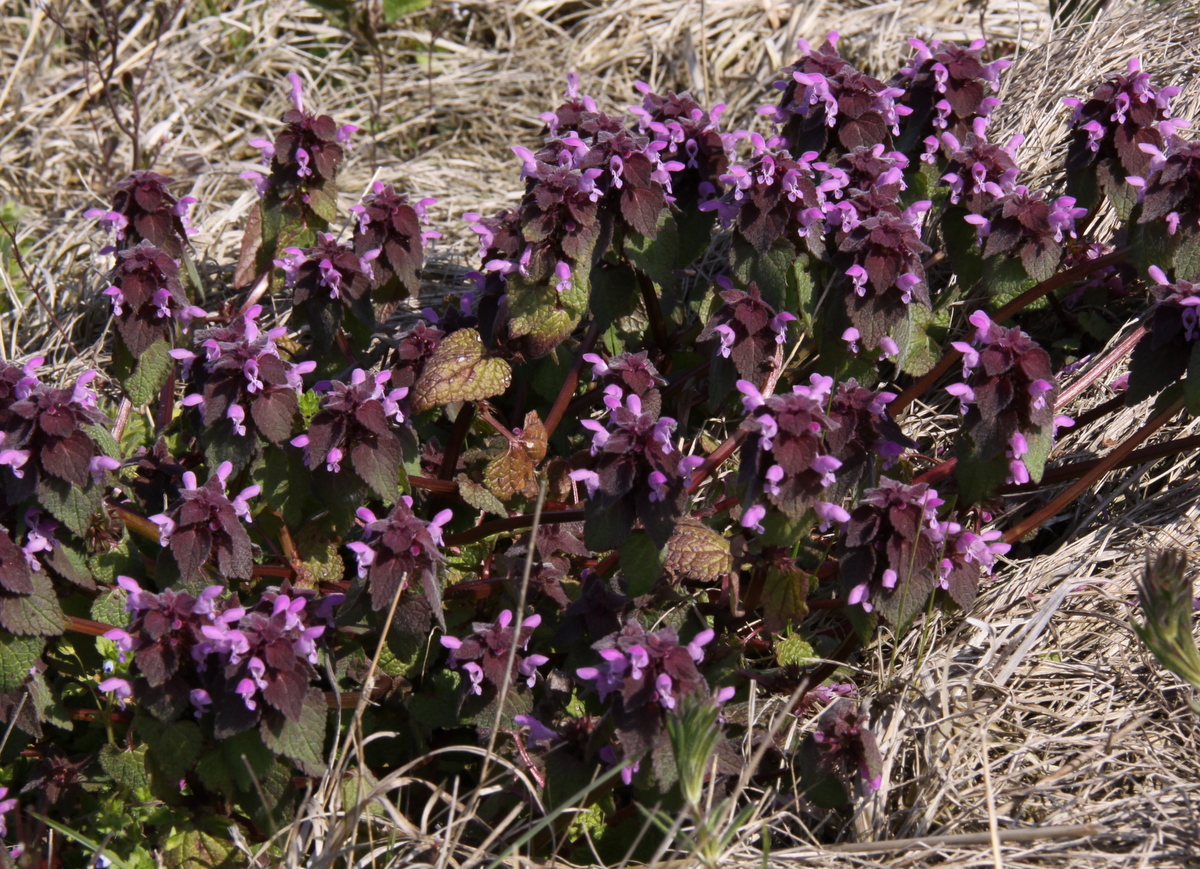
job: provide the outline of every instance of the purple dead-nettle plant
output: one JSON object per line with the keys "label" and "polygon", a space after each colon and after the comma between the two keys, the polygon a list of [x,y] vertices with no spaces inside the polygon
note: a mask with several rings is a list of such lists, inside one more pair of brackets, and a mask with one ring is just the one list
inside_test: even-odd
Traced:
{"label": "purple dead-nettle plant", "polygon": [[704,460],[700,457],[683,455],[675,444],[674,435],[676,421],[645,408],[637,394],[620,395],[614,392],[604,399],[610,411],[608,425],[595,420],[583,420],[582,425],[592,432],[591,452],[595,459],[593,468],[571,471],[571,479],[584,483],[588,491],[587,515],[589,523],[619,523],[624,534],[632,529],[636,518],[659,546],[665,545],[682,511],[684,492],[692,471]]}
{"label": "purple dead-nettle plant", "polygon": [[344,322],[343,311],[347,310],[366,327],[374,324],[371,291],[374,281],[373,262],[382,253],[378,247],[358,255],[350,245],[339,243],[333,233],[318,233],[318,244],[303,250],[293,247],[285,248],[281,258],[273,261],[285,274],[285,286],[293,290],[292,324],[296,329],[307,323],[318,347],[325,353],[333,346],[338,328]]}
{"label": "purple dead-nettle plant", "polygon": [[788,323],[798,318],[788,312],[779,312],[763,301],[756,284],[751,284],[748,290],[728,289],[719,294],[724,304],[716,310],[696,340],[698,344],[711,343],[713,350],[713,362],[727,358],[741,379],[760,382],[774,369],[774,362],[779,346],[787,340]]}
{"label": "purple dead-nettle plant", "polygon": [[862,146],[842,156],[836,164],[826,169],[819,189],[831,197],[823,207],[830,227],[837,231],[835,238],[839,243],[864,220],[885,212],[898,216],[904,214],[899,196],[906,188],[904,172],[909,160],[899,152],[890,152],[882,143],[871,147]]}
{"label": "purple dead-nettle plant", "polygon": [[183,474],[179,499],[169,511],[149,517],[159,528],[161,546],[170,548],[185,582],[203,578],[203,567],[215,553],[218,572],[223,576],[250,580],[253,566],[253,552],[250,540],[242,522],[251,520],[249,502],[261,492],[259,485],[252,485],[242,490],[231,500],[226,492],[226,483],[234,468],[229,461],[221,464],[203,486],[198,484],[195,474],[189,471]]}
{"label": "purple dead-nettle plant", "polygon": [[825,442],[826,433],[838,424],[826,414],[833,379],[814,373],[810,385],[795,385],[791,392],[764,397],[753,383],[740,379],[736,386],[743,394],[743,404],[748,416],[743,425],[751,432],[742,449],[739,477],[744,492],[742,503],[745,508],[741,521],[743,527],[763,533],[761,521],[766,515],[766,507],[759,502],[762,497],[793,520],[798,520],[810,509],[814,509],[822,523],[844,521],[846,514],[842,508],[823,499],[822,495],[835,481],[835,473],[843,463],[831,454]]}
{"label": "purple dead-nettle plant", "polygon": [[308,203],[313,190],[323,188],[334,181],[353,134],[358,128],[350,124],[339,126],[328,115],[315,115],[305,110],[302,81],[296,73],[288,75],[294,107],[282,116],[284,127],[273,141],[259,138],[248,143],[261,151],[263,170],[243,173],[242,178],[253,181],[261,197],[272,191],[282,200],[299,192],[300,202]]}
{"label": "purple dead-nettle plant", "polygon": [[[428,596],[433,592],[439,593],[431,601],[440,601],[440,588],[437,575],[438,565],[445,560],[439,550],[443,546],[442,527],[453,518],[450,509],[442,510],[430,521],[421,520],[412,511],[412,498],[403,496],[385,518],[379,519],[367,508],[358,508],[357,517],[364,523],[361,539],[345,544],[356,554],[359,577],[365,579],[371,594],[372,608],[377,611],[386,608],[398,592],[418,580]],[[440,605],[435,608],[435,616],[440,612]]]}
{"label": "purple dead-nettle plant", "polygon": [[830,454],[843,464],[838,470],[835,491],[848,496],[855,491],[865,473],[872,469],[872,457],[880,457],[883,470],[890,468],[906,450],[918,448],[917,443],[906,436],[887,413],[886,406],[896,397],[895,393],[882,390],[872,390],[859,385],[854,378],[838,384],[828,404],[827,415],[836,424],[825,430],[825,444]]}
{"label": "purple dead-nettle plant", "polygon": [[839,241],[838,252],[833,256],[834,271],[842,276],[841,283],[845,290],[845,304],[851,324],[856,329],[864,351],[891,353],[896,346],[891,334],[908,315],[909,305],[915,302],[929,308],[930,300],[922,258],[932,250],[921,241],[923,214],[932,204],[926,199],[911,204],[901,213],[882,211],[861,221]]}
{"label": "purple dead-nettle plant", "polygon": [[1039,479],[1057,427],[1072,425],[1070,418],[1055,415],[1055,404],[1059,391],[1048,353],[1020,329],[996,326],[984,312],[976,311],[968,318],[976,328],[973,342],[953,342],[953,346],[963,354],[964,382],[946,387],[949,393],[959,399],[964,417],[962,431],[970,439],[975,457],[985,462],[995,460],[1002,456],[1008,460],[1009,482],[1024,483]]}
{"label": "purple dead-nettle plant", "polygon": [[924,608],[931,593],[939,587],[941,576],[939,570],[944,532],[939,532],[937,508],[944,503],[926,483],[909,485],[884,477],[878,487],[866,491],[843,526],[839,542],[840,586],[854,618],[860,613],[877,613],[894,626],[902,627]]}
{"label": "purple dead-nettle plant", "polygon": [[1188,141],[1172,134],[1166,138],[1165,148],[1160,150],[1151,145],[1140,146],[1150,155],[1149,167],[1143,177],[1129,176],[1126,181],[1138,188],[1138,197],[1142,207],[1138,222],[1143,224],[1161,218],[1167,223],[1169,234],[1174,235],[1184,226],[1184,236],[1193,251],[1200,242],[1200,141]]}
{"label": "purple dead-nettle plant", "polygon": [[[1012,62],[1008,60],[984,61],[982,56],[987,43],[983,40],[975,40],[966,47],[938,40],[929,43],[913,38],[908,43],[917,53],[891,84],[904,88],[903,103],[912,109],[912,115],[905,124],[911,132],[905,134],[911,146],[919,136],[924,138],[928,150],[930,138],[947,132],[960,137],[967,133],[976,117],[989,117],[1001,102],[994,94],[999,88],[1000,75]],[[936,151],[938,141],[934,138],[932,149]]]}
{"label": "purple dead-nettle plant", "polygon": [[[1108,186],[1122,181],[1126,175],[1144,176],[1150,167],[1151,153],[1140,146],[1149,145],[1156,150],[1164,148],[1166,138],[1188,123],[1171,117],[1171,101],[1181,90],[1177,87],[1154,88],[1150,75],[1142,70],[1140,59],[1132,58],[1128,63],[1128,74],[1116,75],[1098,86],[1086,101],[1071,97],[1064,98],[1063,103],[1072,109],[1071,136],[1066,159],[1068,185],[1080,185],[1090,169]],[[1102,169],[1095,165],[1105,161],[1113,161]]]}
{"label": "purple dead-nettle plant", "polygon": [[421,225],[428,222],[426,208],[437,201],[432,198],[424,198],[410,204],[407,196],[397,193],[392,186],[375,181],[370,194],[359,204],[350,209],[357,217],[352,246],[361,260],[370,263],[372,298],[376,304],[388,304],[419,295],[420,289],[418,274],[423,262],[425,244],[442,235],[434,230],[423,230]]}
{"label": "purple dead-nettle plant", "polygon": [[400,466],[403,460],[400,440],[394,430],[405,424],[406,417],[401,403],[409,393],[407,387],[387,388],[393,372],[385,371],[370,375],[361,369],[354,369],[349,384],[336,381],[320,384],[322,395],[318,412],[311,421],[308,432],[292,439],[292,445],[304,448],[306,465],[313,470],[321,466],[331,475],[343,472],[342,462],[347,461],[355,474],[385,500],[397,501]]}
{"label": "purple dead-nettle plant", "polygon": [[40,483],[58,480],[59,484],[86,490],[108,470],[120,465],[102,453],[85,429],[92,425],[111,426],[111,420],[97,408],[97,395],[88,385],[98,376],[95,370],[84,371],[73,386],[55,389],[43,384],[34,374],[44,360],[36,356],[22,367],[0,362],[0,379],[12,385],[7,389],[0,387],[0,392],[8,392],[0,416],[0,473],[7,475],[7,501],[14,505],[33,494]]}
{"label": "purple dead-nettle plant", "polygon": [[598,108],[593,98],[580,92],[578,76],[574,71],[567,73],[567,88],[564,94],[565,101],[556,111],[543,113],[540,117],[546,124],[550,136],[559,136],[578,131],[580,122],[585,114],[598,114]]}
{"label": "purple dead-nettle plant", "polygon": [[890,137],[900,133],[900,118],[911,113],[910,107],[896,103],[905,94],[903,89],[889,86],[857,70],[839,55],[836,48],[838,33],[830,32],[825,42],[815,50],[802,38],[796,44],[805,57],[784,71],[789,78],[774,84],[784,93],[778,106],[761,108],[759,112],[782,126],[782,135],[794,153],[813,151],[823,155],[834,150],[846,150],[890,142]]}
{"label": "purple dead-nettle plant", "polygon": [[[1143,399],[1189,374],[1189,368],[1200,333],[1200,283],[1181,280],[1172,281],[1159,266],[1150,266],[1149,276],[1155,285],[1151,290],[1158,301],[1150,317],[1148,330],[1134,349],[1130,364],[1131,370],[1126,380],[1129,389],[1128,400],[1132,403]],[[1188,382],[1189,389],[1194,389],[1194,384]]]}
{"label": "purple dead-nettle plant", "polygon": [[1024,185],[1017,185],[1013,190],[995,199],[980,214],[967,214],[964,219],[976,227],[977,236],[984,257],[1018,257],[1027,275],[1037,281],[1046,280],[1055,273],[1063,256],[1065,240],[1076,238],[1075,221],[1087,215],[1087,209],[1077,205],[1074,197],[1064,196],[1048,201],[1043,190],[1031,191]]}
{"label": "purple dead-nettle plant", "polygon": [[424,370],[426,364],[440,345],[445,333],[438,328],[418,319],[411,329],[401,334],[391,358],[390,366],[392,371],[391,385],[395,388],[411,388]]}
{"label": "purple dead-nettle plant", "polygon": [[111,209],[92,208],[84,212],[85,217],[99,220],[104,230],[115,232],[115,245],[102,248],[101,254],[122,250],[146,241],[176,259],[181,257],[189,236],[199,231],[188,225],[188,207],[197,201],[193,197],[175,198],[167,189],[174,179],[149,171],[142,170],[134,172],[115,184]]}
{"label": "purple dead-nettle plant", "polygon": [[970,607],[976,597],[982,575],[992,575],[996,558],[1010,551],[1011,545],[1000,541],[1003,533],[997,529],[971,531],[964,528],[953,515],[944,520],[931,522],[928,535],[940,549],[940,559],[938,563],[938,593],[947,597],[959,608],[965,610]]}
{"label": "purple dead-nettle plant", "polygon": [[195,338],[197,353],[184,349],[173,350],[170,355],[183,363],[184,374],[192,391],[182,401],[183,405],[197,407],[203,427],[229,426],[222,433],[238,437],[251,437],[250,431],[256,431],[272,443],[279,444],[291,437],[299,415],[297,393],[303,390],[302,377],[315,369],[316,362],[290,363],[280,357],[275,341],[286,333],[285,326],[263,331],[256,322],[263,308],[255,304],[227,325],[197,332]]}
{"label": "purple dead-nettle plant", "polygon": [[24,518],[26,529],[26,542],[22,545],[21,550],[31,571],[36,572],[42,570],[42,565],[37,556],[41,553],[51,553],[58,544],[55,534],[59,527],[58,523],[54,521],[37,509],[34,508],[26,511]]}
{"label": "purple dead-nettle plant", "polygon": [[108,276],[110,285],[103,293],[110,298],[119,333],[129,351],[135,358],[140,357],[155,342],[162,340],[174,343],[176,321],[186,328],[197,318],[205,318],[208,314],[199,307],[191,305],[181,285],[178,264],[170,255],[146,239],[135,246],[122,249],[116,253],[116,266]]}
{"label": "purple dead-nettle plant", "polygon": [[644,411],[658,414],[661,410],[661,395],[659,390],[668,383],[649,359],[648,351],[621,353],[607,360],[595,353],[584,354],[584,360],[592,364],[592,377],[604,391],[606,396],[619,404],[626,393],[637,395],[641,400]]}
{"label": "purple dead-nettle plant", "polygon": [[749,136],[752,147],[752,159],[732,165],[719,179],[729,190],[720,197],[701,204],[701,210],[715,210],[723,226],[733,226],[737,237],[749,244],[761,256],[766,254],[777,240],[784,239],[799,253],[807,252],[819,257],[824,251],[823,242],[826,192],[839,189],[840,180],[818,180],[817,171],[829,169],[826,164],[818,162],[816,151],[805,152],[797,159],[785,148],[781,136],[766,140],[758,133]]}
{"label": "purple dead-nettle plant", "polygon": [[670,92],[664,97],[652,92],[648,85],[639,81],[634,85],[643,96],[642,106],[629,108],[637,119],[641,132],[668,145],[660,153],[661,158],[680,164],[682,168],[674,171],[673,190],[679,196],[686,191],[705,199],[712,197],[720,187],[720,178],[727,170],[733,150],[732,135],[720,133],[719,117],[726,105],[720,103],[707,112],[687,93],[677,94]]}
{"label": "purple dead-nettle plant", "polygon": [[[501,612],[495,623],[473,623],[471,635],[461,639],[445,634],[440,639],[441,645],[449,650],[448,666],[461,668],[467,679],[469,693],[481,695],[483,681],[488,681],[498,690],[503,687],[512,647],[516,645],[520,652],[527,652],[529,641],[534,631],[541,624],[541,617],[534,613],[523,620],[519,633],[515,629],[513,611],[505,609]],[[510,687],[522,683],[531,688],[536,684],[537,668],[547,664],[550,658],[539,654],[517,654],[513,656],[514,670],[508,673]]]}
{"label": "purple dead-nettle plant", "polygon": [[[948,132],[941,135],[940,141],[948,162],[947,171],[940,180],[950,187],[950,203],[962,204],[973,214],[983,214],[994,201],[1016,189],[1016,180],[1020,171],[1016,162],[1017,152],[1024,139],[1021,135],[1014,136],[1004,145],[989,142],[986,134],[987,118],[977,118],[962,140]],[[931,160],[934,152],[927,152]]]}
{"label": "purple dead-nettle plant", "polygon": [[[828,777],[845,784],[857,777],[861,780],[863,791],[870,794],[882,785],[883,759],[872,731],[867,726],[867,719],[854,701],[840,696],[821,714],[814,731],[806,736],[800,750],[805,782]],[[849,794],[842,790],[842,799],[834,799],[824,787],[821,794],[811,795],[819,804],[832,806],[842,802],[849,802]]]}

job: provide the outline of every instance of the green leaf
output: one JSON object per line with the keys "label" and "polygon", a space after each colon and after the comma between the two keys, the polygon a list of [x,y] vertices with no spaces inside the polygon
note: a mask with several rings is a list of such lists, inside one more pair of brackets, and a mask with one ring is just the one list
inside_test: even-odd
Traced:
{"label": "green leaf", "polygon": [[576,266],[569,287],[560,293],[556,288],[557,280],[551,277],[535,283],[516,274],[509,275],[507,287],[511,317],[510,333],[513,338],[526,337],[528,346],[528,358],[543,357],[571,334],[587,309],[590,291],[590,271]]}
{"label": "green leaf", "polygon": [[943,309],[936,313],[915,301],[907,307],[907,315],[896,327],[892,335],[899,349],[899,353],[896,362],[900,370],[910,375],[918,377],[929,371],[937,362],[941,354],[940,344],[928,336],[927,329],[939,319],[948,322],[949,309]]}
{"label": "green leaf", "polygon": [[797,633],[790,636],[777,640],[774,645],[776,660],[780,666],[803,665],[818,657],[811,644],[806,641]]}
{"label": "green leaf", "polygon": [[96,621],[117,627],[126,628],[132,619],[132,614],[125,611],[125,604],[128,592],[119,587],[102,594],[93,601],[91,608],[91,618]]}
{"label": "green leaf", "polygon": [[216,835],[216,829],[211,831],[193,828],[189,827],[166,841],[163,845],[162,855],[163,865],[171,869],[230,869],[243,864],[240,853],[229,839]]}
{"label": "green leaf", "polygon": [[278,447],[271,445],[264,448],[263,461],[254,468],[253,479],[262,489],[262,498],[273,509],[282,514],[285,524],[292,528],[298,527],[305,518],[305,502],[311,491],[311,476],[304,464],[302,451],[289,446]]}
{"label": "green leaf", "polygon": [[92,555],[89,559],[89,569],[95,582],[112,585],[116,583],[116,577],[120,575],[139,576],[142,569],[142,563],[140,555],[132,551],[129,538],[126,536],[112,549]]}
{"label": "green leaf", "polygon": [[392,24],[402,16],[421,11],[429,7],[431,0],[383,0],[382,6],[385,20],[388,24]]}
{"label": "green leaf", "polygon": [[631,262],[661,288],[668,289],[674,285],[680,244],[679,235],[675,221],[668,212],[664,211],[658,222],[658,233],[655,239],[647,239],[631,229],[625,237],[624,246],[625,254]]}
{"label": "green leaf", "polygon": [[63,634],[65,618],[50,579],[42,572],[31,574],[33,592],[28,595],[0,595],[0,626],[11,633],[26,636],[50,636]]}
{"label": "green leaf", "polygon": [[80,537],[85,537],[95,515],[100,508],[99,486],[90,486],[86,489],[80,489],[61,479],[43,474],[36,489],[39,503],[69,529]]}
{"label": "green leaf", "polygon": [[1200,229],[1194,223],[1180,229],[1173,263],[1176,278],[1193,282],[1200,278]]}
{"label": "green leaf", "polygon": [[43,556],[43,561],[57,574],[68,581],[88,591],[93,591],[97,588],[93,579],[88,556],[66,540],[59,539],[58,543],[47,556]]}
{"label": "green leaf", "polygon": [[989,301],[994,309],[1002,307],[1033,286],[1035,282],[1029,277],[1019,257],[1005,255],[989,257],[985,262],[983,279]]}
{"label": "green leaf", "polygon": [[122,454],[119,446],[108,429],[101,425],[90,424],[82,426],[84,431],[93,441],[105,456],[116,459],[122,459]]}
{"label": "green leaf", "polygon": [[1009,473],[1008,460],[1002,456],[986,461],[978,458],[966,443],[958,449],[955,473],[959,488],[960,500],[964,506],[977,503],[1003,484]]}
{"label": "green leaf", "polygon": [[155,769],[160,772],[167,784],[173,784],[184,778],[187,772],[200,756],[203,742],[199,727],[192,721],[180,720],[172,722],[163,722],[149,716],[137,715],[132,725],[147,745],[148,770]]}
{"label": "green leaf", "polygon": [[1028,451],[1023,457],[1023,461],[1030,475],[1032,482],[1037,483],[1041,481],[1044,472],[1045,464],[1053,447],[1052,427],[1033,433],[1025,432]]}
{"label": "green leaf", "polygon": [[310,186],[308,190],[309,201],[308,205],[316,215],[327,222],[333,222],[337,217],[336,187],[332,191],[326,186],[333,187],[330,185],[318,187]]}
{"label": "green leaf", "polygon": [[257,443],[255,438],[237,435],[227,423],[223,422],[206,429],[201,433],[201,442],[204,449],[206,462],[210,468],[216,468],[226,461],[230,462],[236,474],[249,465],[255,458]]}
{"label": "green leaf", "polygon": [[253,793],[255,788],[254,777],[262,778],[268,774],[274,762],[274,755],[265,745],[258,730],[253,728],[219,741],[220,751],[227,763],[228,771],[232,776],[238,789],[247,793]]}
{"label": "green leaf", "polygon": [[226,757],[219,751],[205,752],[197,762],[195,769],[195,773],[203,787],[214,794],[229,794],[235,790],[235,785]]}
{"label": "green leaf", "polygon": [[156,400],[175,363],[169,352],[172,348],[170,343],[163,338],[153,344],[138,358],[136,368],[123,385],[134,406],[141,406]]}
{"label": "green leaf", "polygon": [[950,206],[939,223],[945,242],[945,249],[960,284],[969,289],[974,287],[983,277],[985,267],[981,249],[978,244],[976,228],[964,219],[969,212],[961,206]]}
{"label": "green leaf", "polygon": [[634,271],[626,264],[615,265],[602,260],[592,269],[590,307],[601,331],[606,331],[614,322],[632,315],[637,311],[640,303],[640,293]]}
{"label": "green leaf", "polygon": [[794,280],[793,265],[799,257],[791,243],[784,239],[777,240],[765,256],[760,256],[749,242],[735,236],[731,253],[733,273],[743,285],[756,283],[764,301],[778,312],[783,310],[792,311],[797,308],[794,290],[790,292],[789,276]]}
{"label": "green leaf", "polygon": [[30,670],[40,659],[45,646],[45,639],[41,636],[19,636],[9,633],[0,633],[0,694],[9,694],[19,690],[30,674]]}
{"label": "green leaf", "polygon": [[483,345],[478,332],[473,329],[463,329],[452,333],[444,339],[426,365],[411,394],[412,408],[417,413],[442,405],[458,401],[479,400],[503,393],[511,383],[511,368],[507,362],[498,358],[485,358]]}
{"label": "green leaf", "polygon": [[772,568],[767,571],[764,583],[762,598],[763,604],[764,625],[769,633],[779,633],[787,627],[800,621],[809,612],[806,602],[809,583],[809,577],[797,569],[778,569]]}
{"label": "green leaf", "polygon": [[508,512],[503,503],[487,488],[471,480],[464,474],[458,474],[457,479],[459,496],[469,505],[479,510],[492,513],[503,518],[508,518]]}
{"label": "green leaf", "polygon": [[141,790],[149,787],[149,780],[146,773],[145,762],[147,747],[141,746],[132,750],[124,750],[115,745],[105,744],[100,750],[99,761],[102,768],[116,783],[135,795]]}
{"label": "green leaf", "polygon": [[628,595],[635,598],[651,593],[657,581],[662,574],[667,548],[659,549],[645,530],[636,530],[620,545],[619,556],[620,569],[628,581]]}
{"label": "green leaf", "polygon": [[310,687],[306,693],[299,722],[294,722],[279,714],[264,718],[260,726],[261,734],[265,745],[271,750],[292,760],[307,774],[313,776],[323,775],[327,768],[323,758],[325,737],[327,728],[328,710],[323,692],[318,688]]}

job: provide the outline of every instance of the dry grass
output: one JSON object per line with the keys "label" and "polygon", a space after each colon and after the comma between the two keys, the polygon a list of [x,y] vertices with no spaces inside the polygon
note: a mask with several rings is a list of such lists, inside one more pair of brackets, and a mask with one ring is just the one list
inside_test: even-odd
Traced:
{"label": "dry grass", "polygon": [[[157,43],[151,6],[129,6],[117,66],[141,81],[142,137],[158,170],[188,180],[197,199],[195,244],[220,295],[253,194],[238,176],[257,155],[246,140],[267,133],[286,105],[285,74],[298,70],[310,84],[310,99],[338,120],[365,127],[345,170],[342,206],[350,206],[374,176],[440,202],[430,211],[443,236],[426,277],[428,299],[454,285],[474,248],[459,215],[504,207],[521,193],[510,143],[536,140],[539,113],[555,103],[565,69],[580,69],[585,88],[611,109],[629,104],[634,79],[723,99],[729,124],[750,124],[776,69],[790,61],[796,36],[817,40],[837,28],[847,53],[875,74],[886,75],[906,53],[910,34],[965,40],[983,35],[1019,51],[1006,82],[998,129],[1029,134],[1021,154],[1036,179],[1052,182],[1062,148],[1061,96],[1082,91],[1138,53],[1160,82],[1183,85],[1178,114],[1200,120],[1200,51],[1196,4],[1111,3],[1093,24],[1055,30],[1045,4],[1028,0],[910,2],[739,0],[665,0],[462,2],[457,20],[446,2],[382,35],[378,54],[298,0],[185,5]],[[1113,476],[1052,526],[1063,543],[1051,554],[1013,562],[981,596],[969,619],[936,617],[897,643],[876,643],[856,679],[873,706],[888,765],[881,790],[844,821],[841,841],[874,842],[899,838],[1051,825],[1100,824],[1100,835],[974,845],[929,844],[896,852],[838,854],[809,845],[805,816],[784,792],[755,793],[761,819],[732,836],[723,865],[1164,867],[1200,864],[1200,733],[1175,680],[1148,657],[1127,625],[1143,549],[1171,545],[1194,550],[1200,541],[1195,460],[1188,456]],[[24,296],[0,267],[11,309],[0,315],[0,355],[10,359],[40,352],[64,369],[90,366],[102,359],[108,326],[103,276],[93,254],[103,241],[81,213],[105,201],[105,191],[129,166],[131,148],[96,95],[96,70],[85,70],[50,20],[26,5],[9,4],[0,20],[0,196],[27,208],[17,231],[38,297]],[[438,845],[437,866],[471,866],[486,855],[453,849],[471,798],[398,773],[376,786],[370,829],[383,865],[418,865]],[[293,863],[305,863],[304,853],[332,855],[344,842],[342,790],[326,784],[295,834]],[[1127,412],[1071,435],[1060,452],[1101,455],[1146,416]],[[66,24],[78,28],[95,13],[88,2],[66,4]],[[913,421],[924,430],[937,429],[939,408],[917,407]],[[761,823],[773,829],[774,851],[762,854]],[[512,829],[499,831],[489,850],[497,852]],[[1095,387],[1078,406],[1104,400]],[[1191,432],[1188,425],[1160,435],[1171,439]],[[766,721],[773,706],[753,710]]]}

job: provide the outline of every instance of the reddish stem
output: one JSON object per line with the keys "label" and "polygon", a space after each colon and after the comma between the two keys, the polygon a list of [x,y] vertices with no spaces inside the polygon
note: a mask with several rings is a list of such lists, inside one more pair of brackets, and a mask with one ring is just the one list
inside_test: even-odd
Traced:
{"label": "reddish stem", "polygon": [[687,494],[693,494],[710,474],[718,468],[725,460],[729,458],[747,437],[747,430],[739,428],[712,452],[701,466],[693,472],[692,480],[687,489]]}
{"label": "reddish stem", "polygon": [[66,615],[65,630],[72,632],[98,637],[102,636],[109,631],[114,630],[115,626],[102,623],[88,619]]}
{"label": "reddish stem", "polygon": [[[523,514],[521,515],[485,522],[473,528],[445,536],[445,543],[449,546],[469,544],[503,532],[530,527],[533,523],[533,514]],[[573,510],[543,511],[540,520],[541,524],[552,524],[583,521],[585,512],[581,509]]]}
{"label": "reddish stem", "polygon": [[547,416],[544,425],[548,439],[552,435],[561,421],[577,387],[584,362],[583,356],[591,351],[599,337],[599,328],[598,321],[593,321],[578,350],[574,361]]}
{"label": "reddish stem", "polygon": [[[1036,300],[1060,287],[1090,275],[1098,270],[1122,261],[1130,255],[1132,248],[1124,247],[1055,275],[1029,289],[991,315],[993,322],[1002,323]],[[893,416],[898,415],[935,383],[960,359],[962,354],[956,350],[950,350],[930,371],[908,387],[887,408]]]}
{"label": "reddish stem", "polygon": [[1153,417],[1123,443],[1098,462],[1082,477],[1042,508],[1029,516],[1005,533],[1002,541],[1010,543],[1016,542],[1056,515],[1076,498],[1086,491],[1100,478],[1128,457],[1143,441],[1173,418],[1184,407],[1184,400],[1180,397],[1168,407]]}
{"label": "reddish stem", "polygon": [[453,425],[449,438],[449,442],[445,451],[438,475],[439,480],[450,480],[454,478],[457,467],[458,460],[475,414],[475,405],[471,403],[464,403],[461,407]]}
{"label": "reddish stem", "polygon": [[415,475],[408,475],[408,481],[410,486],[415,489],[420,489],[440,494],[456,495],[458,491],[458,486],[456,482],[452,480],[448,480],[438,479]]}
{"label": "reddish stem", "polygon": [[1141,325],[1132,333],[1118,344],[1109,354],[1074,381],[1061,392],[1056,403],[1056,410],[1062,410],[1071,402],[1123,358],[1130,353],[1146,332],[1146,325]]}

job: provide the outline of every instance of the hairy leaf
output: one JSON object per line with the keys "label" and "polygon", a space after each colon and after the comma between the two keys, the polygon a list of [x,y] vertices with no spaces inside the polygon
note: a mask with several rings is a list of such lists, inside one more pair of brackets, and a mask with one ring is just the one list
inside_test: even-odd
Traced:
{"label": "hairy leaf", "polygon": [[32,577],[33,592],[28,595],[0,595],[0,626],[11,633],[26,636],[51,636],[60,634],[64,631],[65,618],[50,580],[44,573],[34,573]]}
{"label": "hairy leaf", "polygon": [[508,512],[503,503],[487,488],[471,480],[464,474],[459,474],[457,478],[459,495],[469,505],[479,510],[489,512],[501,517],[508,517]]}
{"label": "hairy leaf", "polygon": [[0,694],[9,694],[18,690],[30,675],[31,669],[40,659],[45,646],[45,639],[41,636],[19,636],[4,632],[0,637]]}
{"label": "hairy leaf", "polygon": [[161,339],[150,346],[138,359],[136,368],[123,385],[134,406],[140,406],[156,400],[176,361],[169,356],[169,352],[172,348],[168,341]]}
{"label": "hairy leaf", "polygon": [[263,719],[260,728],[264,744],[277,754],[283,755],[294,761],[307,775],[322,776],[327,768],[323,758],[328,711],[323,692],[316,688],[309,688],[305,695],[299,721],[292,721],[281,715],[273,715]]}
{"label": "hairy leaf", "polygon": [[668,543],[664,569],[675,578],[714,583],[723,574],[731,570],[732,562],[729,543],[726,538],[698,520],[684,518],[677,525]]}
{"label": "hairy leaf", "polygon": [[483,345],[478,332],[472,329],[462,329],[447,336],[428,361],[411,394],[412,408],[417,413],[455,401],[478,400],[500,394],[507,389],[511,381],[511,368],[503,359],[485,358]]}
{"label": "hairy leaf", "polygon": [[640,530],[634,532],[620,545],[619,556],[620,569],[628,581],[628,592],[631,597],[637,597],[651,593],[663,570],[665,552],[657,546],[646,531]]}

